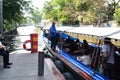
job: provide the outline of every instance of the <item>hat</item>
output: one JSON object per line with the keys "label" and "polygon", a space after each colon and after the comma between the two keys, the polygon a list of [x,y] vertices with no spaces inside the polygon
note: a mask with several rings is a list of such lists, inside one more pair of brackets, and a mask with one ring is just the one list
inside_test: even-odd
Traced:
{"label": "hat", "polygon": [[111,38],[106,37],[105,36],[104,41],[111,41]]}
{"label": "hat", "polygon": [[111,38],[106,37],[105,39],[104,37],[104,43],[106,44],[110,44],[111,42]]}

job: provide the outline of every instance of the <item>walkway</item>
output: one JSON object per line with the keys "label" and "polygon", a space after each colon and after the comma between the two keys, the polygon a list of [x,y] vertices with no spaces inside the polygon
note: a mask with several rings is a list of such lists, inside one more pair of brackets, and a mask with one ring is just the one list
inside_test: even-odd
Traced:
{"label": "walkway", "polygon": [[10,57],[10,61],[13,62],[13,66],[12,64],[10,69],[2,69],[4,68],[0,67],[0,80],[57,80],[53,77],[51,76],[53,76],[51,71],[50,71],[49,67],[46,62],[46,58],[45,60],[44,67],[44,76],[38,76],[38,54],[36,53],[30,54],[32,53],[19,53],[21,54],[17,53],[13,53],[15,54],[11,54]]}
{"label": "walkway", "polygon": [[[48,59],[45,59],[44,64],[44,76],[38,76],[38,53],[32,53],[28,51],[22,50],[18,50],[16,51],[15,51],[11,53],[10,54],[10,62],[14,63],[13,64],[10,69],[5,69],[3,68],[1,63],[0,62],[0,80],[66,80],[62,77],[64,76],[60,74],[59,71],[56,70],[58,70],[54,65],[52,61]],[[43,49],[44,45],[42,41],[40,40],[42,39],[39,39],[38,46],[38,51],[41,51]],[[23,30],[23,28],[26,29],[24,28],[28,29],[26,27],[22,27],[22,28],[18,28],[22,30]],[[35,28],[33,27],[27,27],[32,29],[30,30],[32,30]],[[26,37],[25,38],[21,38],[21,40],[23,39],[27,40]],[[2,58],[0,55],[0,60],[3,60],[2,59]],[[28,32],[25,34],[28,35]],[[29,31],[31,32],[33,31]],[[22,33],[21,35],[23,35]],[[1,62],[3,61],[1,61],[0,61]]]}

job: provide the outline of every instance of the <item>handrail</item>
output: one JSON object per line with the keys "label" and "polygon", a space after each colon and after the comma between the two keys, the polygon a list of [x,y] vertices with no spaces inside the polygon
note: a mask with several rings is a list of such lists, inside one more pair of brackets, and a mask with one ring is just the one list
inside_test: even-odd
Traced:
{"label": "handrail", "polygon": [[29,35],[2,35],[5,36],[31,36]]}
{"label": "handrail", "polygon": [[[5,45],[8,51],[21,50],[24,48],[20,47],[20,49],[18,45],[15,44],[23,44],[24,42],[19,41],[21,40],[17,41],[19,40],[13,38],[17,37],[20,36],[31,36],[29,35],[2,35],[4,36],[3,39],[2,43]],[[7,39],[9,39],[10,37],[10,40]],[[14,46],[15,46],[15,47],[14,48]],[[12,37],[12,38],[11,38],[11,37]]]}

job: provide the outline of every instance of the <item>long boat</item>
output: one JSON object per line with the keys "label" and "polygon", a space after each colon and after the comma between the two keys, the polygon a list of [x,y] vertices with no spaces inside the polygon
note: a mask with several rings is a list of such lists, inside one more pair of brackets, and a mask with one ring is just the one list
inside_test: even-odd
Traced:
{"label": "long boat", "polygon": [[[48,35],[50,34],[45,34],[49,32],[49,28],[48,27],[46,28],[47,27],[43,28],[43,32],[44,30],[42,37],[43,40],[47,50],[48,50],[47,54],[49,54],[55,63],[57,67],[58,67],[60,71],[66,78],[66,80],[110,80],[110,79],[99,72],[97,70],[95,67],[93,67],[86,65],[81,62],[77,60],[77,56],[81,55],[79,54],[73,54],[69,53],[63,49],[63,44],[65,43],[61,40],[60,41],[58,45],[56,47],[56,51],[52,50],[50,47],[51,42]],[[119,41],[119,38],[117,37],[116,39],[116,36],[120,36],[119,35],[120,29],[115,29],[113,30],[109,28],[109,30],[112,30],[112,32],[109,32],[111,33],[105,31],[105,28],[93,28],[93,26],[91,31],[90,29],[91,27],[87,28],[89,27],[58,27],[57,29],[60,35],[60,39],[65,39],[69,37],[68,36],[74,41],[80,38],[78,36],[80,34],[89,35],[93,37],[93,36],[97,36],[97,41],[99,36],[99,38],[103,37],[109,37],[116,40],[117,41]],[[89,43],[89,45],[91,48],[93,54],[98,53],[98,50],[100,46],[99,42],[98,41],[98,45]],[[120,58],[119,52],[118,51],[116,52],[118,61],[119,61],[118,57]],[[96,62],[96,65],[97,69],[99,64],[99,59],[95,60],[96,61],[98,61],[98,62]],[[77,36],[77,37],[69,35],[72,33],[77,34]],[[98,30],[103,30],[99,33],[94,32],[96,31],[100,31]],[[96,49],[96,52],[93,51]],[[79,42],[82,43],[82,41]],[[118,66],[120,65],[119,63]],[[120,69],[118,72],[119,73]],[[103,33],[104,31],[104,35]],[[113,36],[114,34],[115,36]],[[118,79],[120,79],[119,77]],[[79,30],[81,31],[78,31]],[[48,32],[45,32],[46,31]]]}

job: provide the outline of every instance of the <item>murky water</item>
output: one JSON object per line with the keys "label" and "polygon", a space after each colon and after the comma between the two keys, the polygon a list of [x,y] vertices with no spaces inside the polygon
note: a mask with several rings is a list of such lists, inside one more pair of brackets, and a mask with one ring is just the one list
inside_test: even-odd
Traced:
{"label": "murky water", "polygon": [[[11,53],[16,53],[16,51],[18,52],[21,53],[31,53],[31,51],[28,51],[23,48],[23,44],[26,40],[30,40],[30,34],[34,34],[34,33],[38,34],[38,51],[42,49],[43,47],[42,48],[43,44],[41,38],[41,33],[40,28],[39,28],[32,26],[24,26],[26,27],[21,27],[17,28],[18,36],[15,37],[15,38],[17,42],[15,43],[14,43],[17,47],[14,48],[17,49],[15,50]],[[29,43],[27,43],[26,46],[27,48],[31,48],[31,44]]]}

